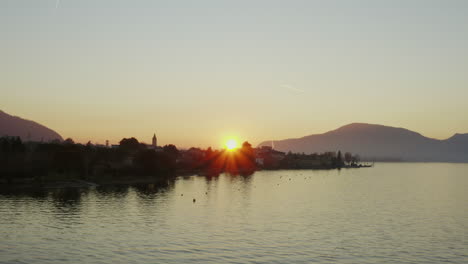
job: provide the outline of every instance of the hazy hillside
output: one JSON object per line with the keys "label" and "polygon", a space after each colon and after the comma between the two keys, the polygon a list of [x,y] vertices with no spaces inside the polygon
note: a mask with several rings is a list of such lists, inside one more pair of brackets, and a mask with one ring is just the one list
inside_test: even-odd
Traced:
{"label": "hazy hillside", "polygon": [[[275,149],[282,151],[302,152],[309,153],[341,150],[343,152],[347,151],[359,154],[363,159],[370,160],[392,160],[415,161],[465,162],[468,162],[468,134],[456,134],[452,137],[446,140],[438,140],[425,137],[418,133],[405,129],[378,125],[358,123],[353,123],[328,132],[321,134],[307,136],[302,138],[274,141]],[[265,141],[258,145],[271,145],[271,141]]]}
{"label": "hazy hillside", "polygon": [[24,141],[30,140],[31,141],[48,141],[56,139],[63,140],[61,136],[56,132],[44,126],[33,121],[26,120],[16,116],[12,116],[0,110],[0,136],[19,136]]}

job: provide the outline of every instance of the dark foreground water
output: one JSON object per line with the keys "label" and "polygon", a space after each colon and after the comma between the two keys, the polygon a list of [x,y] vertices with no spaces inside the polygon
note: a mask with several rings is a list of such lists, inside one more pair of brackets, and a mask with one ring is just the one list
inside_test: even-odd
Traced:
{"label": "dark foreground water", "polygon": [[326,171],[288,171],[258,172],[248,177],[223,175],[214,178],[196,177],[179,178],[163,187],[149,185],[134,187],[123,187],[57,190],[15,193],[0,192],[0,263],[397,263],[468,263],[468,165],[464,164],[376,164],[375,168]]}

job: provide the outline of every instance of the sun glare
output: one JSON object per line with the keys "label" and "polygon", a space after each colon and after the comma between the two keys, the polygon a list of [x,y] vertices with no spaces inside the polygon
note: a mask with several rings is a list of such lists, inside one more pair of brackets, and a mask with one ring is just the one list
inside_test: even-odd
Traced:
{"label": "sun glare", "polygon": [[232,150],[236,148],[237,148],[238,144],[236,140],[234,139],[230,139],[226,142],[225,146],[226,145],[227,150]]}

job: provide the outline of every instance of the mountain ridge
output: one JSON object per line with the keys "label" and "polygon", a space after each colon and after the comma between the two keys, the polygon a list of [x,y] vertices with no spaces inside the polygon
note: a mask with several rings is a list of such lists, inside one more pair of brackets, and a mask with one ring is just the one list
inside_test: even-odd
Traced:
{"label": "mountain ridge", "polygon": [[414,161],[451,162],[468,162],[468,133],[463,134],[457,133],[451,137],[443,140],[426,137],[419,133],[405,128],[388,126],[376,124],[360,123],[351,123],[329,131],[319,134],[314,134],[298,138],[262,142],[257,146],[262,146],[269,145],[273,142],[277,150],[284,151],[311,153],[341,150],[343,152],[348,151],[359,155],[366,160],[391,160]]}
{"label": "mountain ridge", "polygon": [[0,137],[5,136],[18,136],[24,141],[45,141],[58,140],[63,141],[62,136],[55,131],[41,124],[34,121],[25,119],[20,117],[11,115],[1,110],[0,111]]}

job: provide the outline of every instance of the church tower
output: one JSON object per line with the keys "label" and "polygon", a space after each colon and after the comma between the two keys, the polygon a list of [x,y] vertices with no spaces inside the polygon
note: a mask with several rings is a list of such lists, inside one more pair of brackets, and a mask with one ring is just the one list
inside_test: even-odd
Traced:
{"label": "church tower", "polygon": [[155,133],[152,139],[152,147],[155,148],[157,147],[157,139]]}

